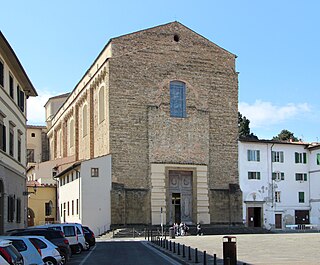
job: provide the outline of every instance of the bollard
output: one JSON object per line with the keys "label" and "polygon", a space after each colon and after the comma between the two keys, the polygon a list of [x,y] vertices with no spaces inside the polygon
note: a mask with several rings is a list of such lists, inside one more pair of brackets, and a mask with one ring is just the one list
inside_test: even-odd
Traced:
{"label": "bollard", "polygon": [[191,249],[189,245],[188,250],[188,260],[191,260]]}
{"label": "bollard", "polygon": [[203,265],[207,265],[206,251],[204,251],[203,254]]}
{"label": "bollard", "polygon": [[149,229],[147,235],[148,237],[148,241],[150,241],[149,238]]}
{"label": "bollard", "polygon": [[[237,263],[236,243],[236,237],[232,236],[224,236],[223,239],[223,254],[224,264],[227,265],[236,265]],[[227,261],[228,258],[228,263],[226,263]]]}
{"label": "bollard", "polygon": [[167,251],[168,249],[168,240],[165,240],[165,247]]}
{"label": "bollard", "polygon": [[215,253],[214,256],[214,263],[212,264],[217,265],[217,257]]}
{"label": "bollard", "polygon": [[199,249],[195,248],[195,263],[198,263],[198,250]]}
{"label": "bollard", "polygon": [[180,255],[180,244],[179,242],[177,248],[178,246],[178,253],[176,254]]}
{"label": "bollard", "polygon": [[183,243],[182,254],[183,252],[182,257],[185,258],[185,245]]}
{"label": "bollard", "polygon": [[160,238],[160,247],[162,247],[162,238]]}
{"label": "bollard", "polygon": [[169,243],[169,250],[172,251],[172,245],[170,240]]}
{"label": "bollard", "polygon": [[146,241],[146,228],[144,228],[144,235]]}
{"label": "bollard", "polygon": [[173,253],[176,253],[176,249],[175,242],[173,242]]}

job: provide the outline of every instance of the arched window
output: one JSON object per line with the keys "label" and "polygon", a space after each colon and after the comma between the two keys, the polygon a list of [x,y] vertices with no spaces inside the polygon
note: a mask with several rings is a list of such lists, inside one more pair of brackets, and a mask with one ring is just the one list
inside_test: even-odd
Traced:
{"label": "arched window", "polygon": [[104,101],[105,103],[104,90],[104,86],[102,86],[99,91],[99,123],[101,123],[105,118],[105,105]]}
{"label": "arched window", "polygon": [[74,120],[72,119],[69,124],[70,128],[69,129],[69,137],[70,135],[69,139],[70,143],[70,147],[73,147],[74,145]]}
{"label": "arched window", "polygon": [[88,127],[87,120],[88,122],[87,113],[87,105],[85,104],[82,111],[82,119],[83,123],[82,126],[83,124],[82,128],[83,136],[84,138],[87,134]]}
{"label": "arched window", "polygon": [[170,116],[173,117],[177,117],[182,118],[186,117],[186,84],[180,81],[171,81],[170,84]]}

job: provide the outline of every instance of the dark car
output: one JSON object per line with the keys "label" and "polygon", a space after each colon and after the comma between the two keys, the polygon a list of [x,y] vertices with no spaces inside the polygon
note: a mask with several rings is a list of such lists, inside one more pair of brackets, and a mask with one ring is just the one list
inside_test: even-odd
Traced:
{"label": "dark car", "polygon": [[96,241],[95,240],[95,236],[91,229],[90,228],[86,226],[82,226],[83,228],[84,233],[86,242],[88,243],[90,247],[95,245]]}
{"label": "dark car", "polygon": [[15,236],[34,235],[39,236],[43,236],[48,240],[57,246],[59,249],[60,254],[62,258],[62,264],[66,264],[66,262],[70,259],[71,255],[71,251],[68,240],[66,239],[61,231],[53,230],[55,229],[37,228],[29,228],[25,229],[21,229],[9,231],[5,234]]}

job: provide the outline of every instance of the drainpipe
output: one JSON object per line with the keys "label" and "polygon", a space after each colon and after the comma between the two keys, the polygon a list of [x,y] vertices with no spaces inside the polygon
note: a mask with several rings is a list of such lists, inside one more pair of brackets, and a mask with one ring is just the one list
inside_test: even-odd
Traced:
{"label": "drainpipe", "polygon": [[271,155],[270,159],[271,165],[271,190],[272,194],[271,195],[272,202],[271,206],[273,209],[274,203],[274,185],[272,177],[273,172],[273,168],[272,153],[272,148],[273,150],[274,142],[271,146],[270,151],[271,149]]}

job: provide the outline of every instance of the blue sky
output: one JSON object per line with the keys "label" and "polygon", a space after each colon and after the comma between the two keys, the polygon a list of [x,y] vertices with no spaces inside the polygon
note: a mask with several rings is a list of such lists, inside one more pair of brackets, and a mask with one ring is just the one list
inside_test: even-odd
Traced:
{"label": "blue sky", "polygon": [[13,0],[1,2],[0,28],[16,53],[37,90],[39,97],[28,99],[28,124],[44,124],[44,105],[48,97],[71,91],[100,52],[110,38],[174,21],[178,21],[222,47],[237,55],[237,71],[239,71],[239,111],[250,120],[251,131],[261,139],[270,139],[284,129],[290,130],[297,137],[309,142],[320,141],[320,109],[319,105],[320,99],[319,86],[320,78],[320,36],[319,32],[320,20],[318,13],[320,9],[320,1],[316,0],[299,1],[295,0],[260,0],[231,0],[219,1],[215,0],[153,1],[116,1],[94,0],[87,1],[63,0],[52,1],[34,0],[24,1]]}

